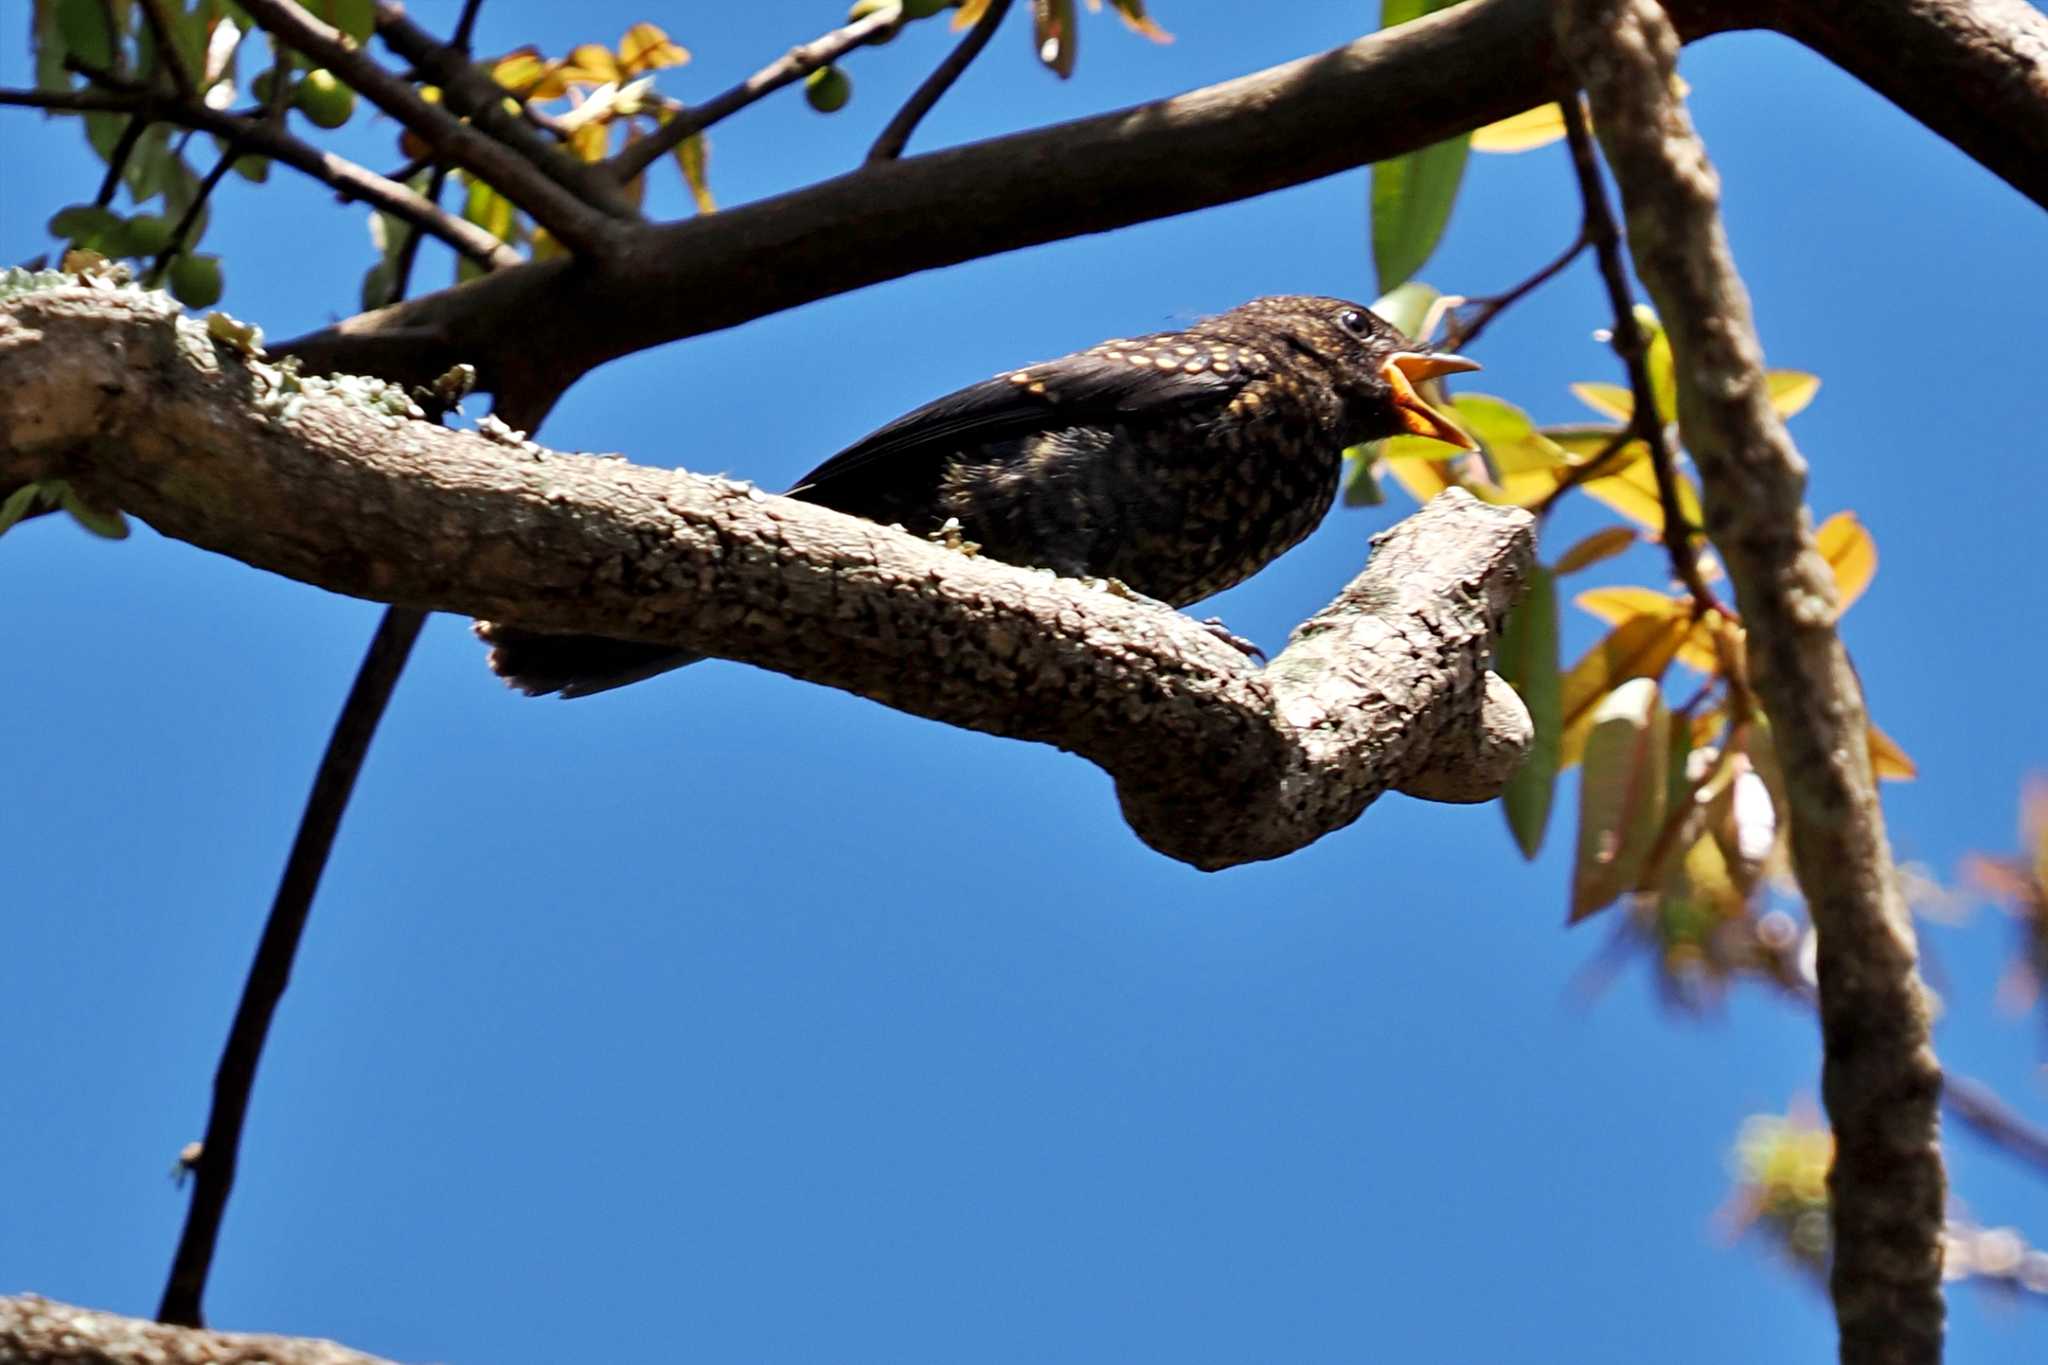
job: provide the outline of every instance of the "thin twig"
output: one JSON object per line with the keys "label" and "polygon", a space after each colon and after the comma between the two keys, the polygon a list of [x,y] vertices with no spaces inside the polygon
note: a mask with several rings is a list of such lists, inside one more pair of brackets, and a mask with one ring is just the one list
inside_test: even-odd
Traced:
{"label": "thin twig", "polygon": [[241,1132],[267,1031],[287,982],[315,887],[376,724],[424,618],[422,612],[389,611],[366,656],[314,780],[313,789],[243,991],[215,1077],[212,1108],[194,1172],[192,1201],[156,1317],[161,1322],[193,1327],[203,1326],[202,1301],[228,1195],[234,1180]]}
{"label": "thin twig", "polygon": [[[184,1234],[175,1257],[158,1320],[199,1325],[202,1299],[222,1215],[234,1181],[244,1119],[270,1020],[290,975],[297,948],[337,832],[371,742],[428,613],[395,604],[386,608],[333,729],[305,806],[284,873],[221,1060]],[[391,288],[379,305],[393,304],[406,295],[423,233],[415,226],[398,254]],[[456,30],[456,41],[466,51],[481,0],[467,0]],[[439,165],[424,197],[437,208],[449,171]],[[208,1184],[207,1157],[218,1148],[223,1152]],[[238,152],[232,145],[216,172],[231,164]]]}
{"label": "thin twig", "polygon": [[143,276],[143,285],[150,288],[157,288],[170,263],[183,249],[210,197],[226,174],[243,154],[237,144],[231,144],[202,181],[192,200],[173,227],[166,245],[156,256]]}
{"label": "thin twig", "polygon": [[1558,503],[1575,488],[1605,473],[1636,435],[1632,427],[1624,427],[1616,432],[1591,458],[1567,470],[1556,487],[1531,509],[1540,518],[1546,518]]}
{"label": "thin twig", "polygon": [[672,151],[691,136],[773,92],[837,60],[851,50],[872,41],[898,24],[901,12],[883,9],[795,48],[745,80],[703,104],[681,112],[649,136],[628,145],[600,166],[618,184],[629,183],[653,162]]}
{"label": "thin twig", "polygon": [[1943,1086],[1943,1106],[1950,1114],[1966,1123],[1982,1137],[2031,1162],[2048,1174],[2048,1132],[2030,1123],[2002,1100],[1989,1086],[1950,1071],[1945,1074]]}
{"label": "thin twig", "polygon": [[173,40],[170,18],[164,7],[164,0],[142,0],[143,13],[152,33],[159,62],[169,73],[174,87],[180,99],[188,101],[198,101],[201,93]]}
{"label": "thin twig", "polygon": [[129,119],[108,158],[107,169],[94,200],[98,207],[108,207],[116,195],[128,163],[140,138],[150,125],[150,120],[138,115]]}
{"label": "thin twig", "polygon": [[148,90],[31,91],[0,89],[0,105],[78,113],[103,111],[136,114],[150,120],[197,128],[243,146],[244,152],[278,160],[334,188],[346,198],[360,200],[436,236],[476,263],[493,267],[518,263],[518,255],[485,230],[433,205],[415,191],[334,154],[317,149],[281,129],[269,127],[259,120],[178,101]]}
{"label": "thin twig", "polygon": [[1464,306],[1474,310],[1469,321],[1462,321],[1451,329],[1443,344],[1446,350],[1457,351],[1475,340],[1499,315],[1561,272],[1592,244],[1589,232],[1583,223],[1572,243],[1554,259],[1514,287],[1502,293],[1468,301]]}
{"label": "thin twig", "polygon": [[918,88],[880,134],[866,158],[868,162],[892,160],[900,155],[916,127],[984,48],[1005,16],[1012,0],[992,0],[967,34]]}
{"label": "thin twig", "polygon": [[1703,579],[1694,537],[1697,531],[1685,517],[1678,495],[1676,459],[1658,411],[1647,365],[1648,342],[1635,316],[1618,230],[1603,186],[1590,129],[1577,91],[1561,101],[1573,163],[1584,205],[1586,233],[1590,238],[1614,315],[1613,346],[1626,368],[1633,400],[1628,434],[1644,440],[1650,450],[1664,526],[1662,536],[1675,576],[1690,592],[1696,614],[1728,612]]}

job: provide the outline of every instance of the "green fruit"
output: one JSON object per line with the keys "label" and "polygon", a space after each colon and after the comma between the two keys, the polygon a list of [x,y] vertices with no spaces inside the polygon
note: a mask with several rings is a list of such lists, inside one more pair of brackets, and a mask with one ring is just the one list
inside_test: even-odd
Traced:
{"label": "green fruit", "polygon": [[952,5],[953,0],[903,0],[903,8],[906,19],[920,19],[929,17]]}
{"label": "green fruit", "polygon": [[139,257],[156,255],[170,245],[173,225],[171,220],[161,215],[140,214],[127,219],[124,232],[130,255]]}
{"label": "green fruit", "polygon": [[811,107],[822,113],[833,113],[843,108],[850,99],[852,84],[844,72],[835,66],[825,66],[811,73],[805,80],[805,96]]}
{"label": "green fruit", "polygon": [[250,84],[250,93],[258,103],[269,106],[276,73],[274,68],[267,68],[255,75]]}
{"label": "green fruit", "polygon": [[340,128],[351,117],[355,102],[355,92],[324,68],[307,72],[294,91],[294,101],[310,122],[324,129]]}
{"label": "green fruit", "polygon": [[217,256],[186,253],[179,256],[169,269],[170,291],[180,302],[191,308],[205,308],[217,303],[223,292],[223,277],[221,264]]}

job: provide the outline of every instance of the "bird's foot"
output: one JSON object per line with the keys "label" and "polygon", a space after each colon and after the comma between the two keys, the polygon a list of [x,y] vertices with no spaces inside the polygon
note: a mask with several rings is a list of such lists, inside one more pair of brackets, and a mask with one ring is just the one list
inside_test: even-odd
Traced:
{"label": "bird's foot", "polygon": [[1219,640],[1249,657],[1257,659],[1262,665],[1268,662],[1268,657],[1261,647],[1253,642],[1230,631],[1221,618],[1211,617],[1199,622],[1203,629]]}
{"label": "bird's foot", "polygon": [[966,538],[958,517],[949,517],[938,529],[929,533],[926,537],[931,542],[971,557],[978,555],[981,545]]}

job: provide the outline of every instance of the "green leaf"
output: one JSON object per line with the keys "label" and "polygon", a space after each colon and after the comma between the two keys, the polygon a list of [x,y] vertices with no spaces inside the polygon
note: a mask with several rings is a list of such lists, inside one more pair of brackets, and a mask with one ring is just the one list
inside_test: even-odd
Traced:
{"label": "green leaf", "polygon": [[1580,821],[1569,918],[1575,923],[1607,905],[1638,880],[1662,824],[1669,752],[1669,715],[1656,680],[1638,677],[1619,686],[1601,702],[1586,741],[1580,795]]}
{"label": "green leaf", "polygon": [[92,249],[102,249],[99,244],[119,234],[124,221],[111,210],[97,205],[81,203],[66,206],[51,217],[47,225],[50,235]]}
{"label": "green leaf", "polygon": [[1508,617],[1498,648],[1498,672],[1516,689],[1530,713],[1535,731],[1531,749],[1503,791],[1503,808],[1512,834],[1525,858],[1534,860],[1542,845],[1552,804],[1559,763],[1563,719],[1558,636],[1558,608],[1555,577],[1540,565],[1533,570],[1524,596]]}
{"label": "green leaf", "polygon": [[1374,165],[1371,172],[1371,238],[1379,286],[1383,292],[1407,282],[1429,259],[1441,239],[1457,195],[1469,149],[1469,134],[1462,135]]}
{"label": "green leaf", "polygon": [[[1383,295],[1409,280],[1431,256],[1448,222],[1469,150],[1470,134],[1465,134],[1375,165],[1371,172],[1371,237],[1379,287]],[[1457,0],[1381,0],[1381,27],[1390,28],[1447,7]]]}
{"label": "green leaf", "polygon": [[1385,293],[1372,304],[1372,311],[1409,338],[1418,338],[1436,301],[1441,297],[1440,291],[1425,283],[1411,280]]}
{"label": "green leaf", "polygon": [[1385,495],[1377,476],[1378,442],[1369,442],[1348,449],[1343,453],[1348,471],[1343,492],[1343,502],[1346,507],[1378,506],[1384,503]]}
{"label": "green leaf", "polygon": [[65,53],[95,68],[106,70],[113,68],[114,36],[108,25],[109,7],[100,0],[56,0],[55,22]]}
{"label": "green leaf", "polygon": [[0,535],[4,533],[33,511],[37,503],[44,498],[43,486],[32,482],[14,490],[0,505]]}
{"label": "green leaf", "polygon": [[321,11],[328,22],[358,43],[366,41],[374,30],[375,14],[374,0],[323,0]]}
{"label": "green leaf", "polygon": [[59,489],[58,502],[83,528],[100,537],[116,540],[125,539],[130,533],[125,517],[117,508],[102,509],[94,507],[80,499],[68,482],[52,482],[52,487]]}

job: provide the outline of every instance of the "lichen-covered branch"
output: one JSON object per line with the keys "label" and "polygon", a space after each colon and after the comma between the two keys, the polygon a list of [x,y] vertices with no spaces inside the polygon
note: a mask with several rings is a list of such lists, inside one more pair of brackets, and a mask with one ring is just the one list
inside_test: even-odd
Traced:
{"label": "lichen-covered branch", "polygon": [[1367,570],[1263,670],[1181,613],[1104,587],[1001,564],[735,482],[456,432],[404,417],[403,393],[374,381],[298,381],[210,339],[162,296],[127,288],[69,286],[31,290],[0,303],[0,486],[54,477],[173,536],[308,583],[361,597],[554,629],[653,641],[754,663],[966,728],[1054,744],[1090,759],[1115,777],[1125,817],[1142,839],[1166,855],[1208,870],[1283,855],[1349,823],[1390,786],[1438,800],[1478,800],[1496,794],[1529,742],[1529,719],[1509,690],[1485,671],[1495,629],[1516,595],[1531,552],[1531,518],[1450,493],[1384,535]]}
{"label": "lichen-covered branch", "polygon": [[0,1297],[0,1362],[10,1365],[223,1365],[386,1365],[391,1363],[321,1339],[210,1331],[172,1326],[74,1306],[32,1295]]}
{"label": "lichen-covered branch", "polygon": [[1941,1244],[1945,1190],[1937,1120],[1940,1080],[1908,912],[1898,889],[1867,748],[1867,718],[1858,680],[1838,635],[1832,574],[1816,546],[1804,503],[1806,467],[1770,402],[1749,300],[1735,269],[1718,213],[1719,181],[1672,85],[1678,37],[1655,0],[1559,0],[1560,45],[1586,90],[1623,199],[1631,252],[1673,344],[1681,429],[1701,476],[1706,529],[1726,564],[1747,634],[1755,690],[1767,714],[1788,791],[1792,862],[1818,933],[1820,1014],[1825,1055],[1822,1088],[1838,1150],[1830,1181],[1833,1246],[1832,1286],[1844,1362],[1935,1362],[1942,1349]]}

